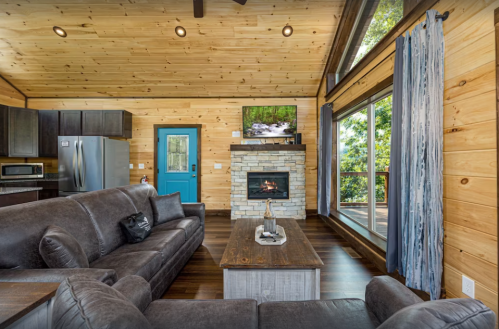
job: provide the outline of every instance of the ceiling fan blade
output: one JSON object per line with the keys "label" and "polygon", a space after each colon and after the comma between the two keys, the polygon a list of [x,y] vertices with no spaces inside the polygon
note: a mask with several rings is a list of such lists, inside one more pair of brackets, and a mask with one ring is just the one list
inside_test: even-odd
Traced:
{"label": "ceiling fan blade", "polygon": [[242,5],[245,5],[247,1],[248,0],[232,0]]}
{"label": "ceiling fan blade", "polygon": [[194,10],[194,17],[197,18],[201,18],[204,16],[203,1],[204,0],[193,0]]}

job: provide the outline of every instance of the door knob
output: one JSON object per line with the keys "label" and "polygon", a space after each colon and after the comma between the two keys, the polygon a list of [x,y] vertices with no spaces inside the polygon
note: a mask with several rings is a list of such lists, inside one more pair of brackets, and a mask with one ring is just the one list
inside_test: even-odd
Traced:
{"label": "door knob", "polygon": [[195,173],[194,175],[193,173],[192,177],[196,177]]}

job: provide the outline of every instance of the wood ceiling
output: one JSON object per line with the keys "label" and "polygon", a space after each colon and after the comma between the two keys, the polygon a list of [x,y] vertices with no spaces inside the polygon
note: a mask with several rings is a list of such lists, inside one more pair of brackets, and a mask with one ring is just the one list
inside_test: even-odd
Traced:
{"label": "wood ceiling", "polygon": [[[193,0],[0,0],[0,74],[28,97],[223,97],[316,96],[329,51],[343,10],[345,0],[249,0],[244,7],[231,0],[204,0],[204,18],[193,18]],[[53,26],[60,26],[68,32],[68,38],[60,38],[52,30]],[[292,37],[284,37],[281,30],[287,23],[295,29]],[[176,36],[174,29],[180,25],[188,31],[184,39]]]}

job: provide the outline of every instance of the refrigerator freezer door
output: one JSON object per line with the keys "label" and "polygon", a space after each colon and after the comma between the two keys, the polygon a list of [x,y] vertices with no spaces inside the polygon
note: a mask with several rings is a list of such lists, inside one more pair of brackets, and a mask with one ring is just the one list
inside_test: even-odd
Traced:
{"label": "refrigerator freezer door", "polygon": [[105,171],[104,175],[105,179],[105,188],[112,188],[122,186],[130,185],[129,153],[130,155],[129,144],[127,141],[123,141],[108,139],[104,140],[105,157],[104,161],[105,165]]}
{"label": "refrigerator freezer door", "polygon": [[79,192],[79,186],[78,158],[78,146],[79,136],[58,136],[58,156],[59,188],[61,191],[74,192]]}
{"label": "refrigerator freezer door", "polygon": [[93,191],[104,189],[104,137],[96,136],[80,136],[78,144],[79,155],[81,159],[79,163],[79,179],[82,181],[80,191],[84,192]]}

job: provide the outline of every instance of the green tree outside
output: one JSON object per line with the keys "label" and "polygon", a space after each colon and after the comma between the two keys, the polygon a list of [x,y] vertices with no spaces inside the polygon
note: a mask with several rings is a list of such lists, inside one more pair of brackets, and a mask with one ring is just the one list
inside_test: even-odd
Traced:
{"label": "green tree outside", "polygon": [[[368,145],[367,140],[368,127],[367,116],[367,109],[364,109],[344,119],[340,123],[340,172],[367,172],[367,161],[368,157],[367,150]],[[375,103],[375,171],[380,172],[387,171],[390,161],[391,118],[392,112],[392,97],[391,95]],[[367,176],[341,176],[340,185],[340,202],[346,202],[351,203],[355,202],[368,203],[368,183]],[[383,202],[385,198],[385,176],[376,176],[376,202]]]}
{"label": "green tree outside", "polygon": [[403,17],[403,0],[380,0],[380,1],[367,31],[364,37],[359,50],[353,62],[352,67],[356,65]]}

